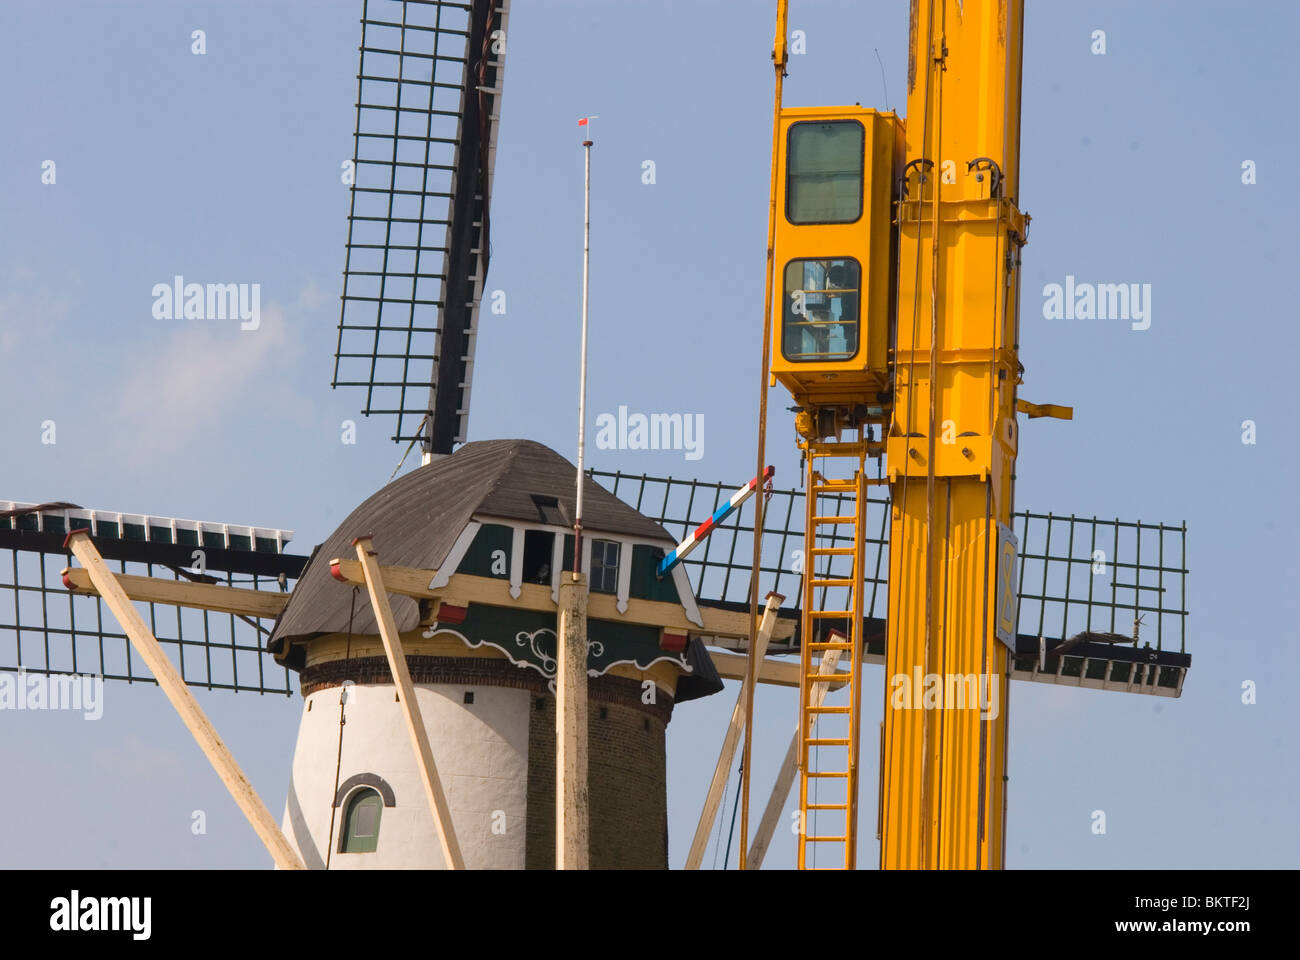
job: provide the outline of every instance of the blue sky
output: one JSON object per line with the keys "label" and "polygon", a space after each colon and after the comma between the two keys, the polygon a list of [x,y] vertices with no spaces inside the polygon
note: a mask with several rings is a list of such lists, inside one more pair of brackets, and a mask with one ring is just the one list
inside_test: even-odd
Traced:
{"label": "blue sky", "polygon": [[[1300,852],[1294,807],[1300,781],[1290,740],[1300,711],[1283,684],[1297,670],[1294,487],[1296,307],[1286,264],[1295,258],[1299,137],[1292,117],[1300,10],[1284,2],[1026,3],[1021,206],[1034,217],[1023,267],[1022,397],[1075,406],[1075,420],[1023,424],[1017,507],[1188,524],[1190,676],[1179,701],[1017,683],[1011,696],[1009,867],[1292,867]],[[349,197],[338,172],[352,151],[360,2],[84,3],[10,1],[0,39],[0,224],[0,497],[290,528],[305,553],[390,475],[400,455],[385,420],[361,421],[356,445],[339,443],[339,423],[358,414],[360,394],[329,390]],[[488,287],[507,292],[507,314],[481,320],[470,438],[530,437],[574,457],[582,170],[577,117],[594,113],[590,409],[704,413],[704,457],[688,463],[680,452],[592,451],[592,466],[739,483],[752,476],[769,160],[772,2],[517,0],[510,21]],[[4,768],[39,792],[4,790],[0,811],[25,827],[8,838],[2,862],[15,866],[262,866],[270,861],[156,687],[110,685],[102,721],[54,712],[1,715]],[[790,27],[807,32],[807,54],[792,58],[785,103],[906,106],[907,2],[794,0]],[[282,811],[300,700],[200,692],[199,699],[274,813]],[[668,730],[671,861],[682,863],[734,694],[682,706]],[[150,289],[174,276],[262,284],[263,329],[242,333],[234,323],[154,319]],[[1042,288],[1070,275],[1087,282],[1152,284],[1152,327],[1134,332],[1125,321],[1043,319]],[[791,691],[760,691],[754,781],[761,799],[783,754],[796,709]],[[792,430],[780,412],[767,447],[783,486],[798,476]],[[869,667],[866,729],[878,723],[881,668]],[[874,762],[863,771],[864,828],[874,813]],[[793,840],[782,830],[769,862],[792,863]],[[207,836],[189,833],[192,810],[208,812]],[[863,829],[862,862],[878,857],[872,830]],[[191,30],[206,30],[207,54],[191,54]],[[1092,810],[1107,811],[1107,835],[1092,834]],[[41,444],[41,423],[57,422],[57,444]],[[1258,684],[1258,703],[1241,704],[1244,680]],[[41,163],[56,161],[57,183],[41,184]],[[1257,443],[1242,444],[1244,419],[1256,421]],[[1097,29],[1106,31],[1106,55],[1090,53]],[[1257,184],[1241,183],[1245,160],[1256,163]],[[655,161],[656,183],[642,184],[644,160]]]}

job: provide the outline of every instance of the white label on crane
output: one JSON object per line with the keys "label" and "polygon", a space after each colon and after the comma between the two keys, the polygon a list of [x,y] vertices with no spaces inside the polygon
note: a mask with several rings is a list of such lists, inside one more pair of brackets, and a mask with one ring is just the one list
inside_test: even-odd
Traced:
{"label": "white label on crane", "polygon": [[998,522],[998,531],[996,581],[995,628],[996,637],[1014,654],[1016,647],[1018,600],[1017,572],[1018,568],[1018,541],[1012,529]]}

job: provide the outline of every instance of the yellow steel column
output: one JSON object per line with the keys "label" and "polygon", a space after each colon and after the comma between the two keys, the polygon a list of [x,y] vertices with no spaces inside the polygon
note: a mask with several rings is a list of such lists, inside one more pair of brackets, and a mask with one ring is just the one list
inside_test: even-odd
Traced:
{"label": "yellow steel column", "polygon": [[998,524],[1010,524],[1017,436],[1014,395],[1019,378],[1018,333],[1019,252],[1027,220],[1017,209],[1023,0],[911,0],[905,192],[898,204],[899,246],[898,320],[894,366],[895,399],[886,453],[892,498],[888,633],[882,762],[881,859],[882,868],[1000,868],[1003,864],[1007,713],[1007,650],[995,636]]}

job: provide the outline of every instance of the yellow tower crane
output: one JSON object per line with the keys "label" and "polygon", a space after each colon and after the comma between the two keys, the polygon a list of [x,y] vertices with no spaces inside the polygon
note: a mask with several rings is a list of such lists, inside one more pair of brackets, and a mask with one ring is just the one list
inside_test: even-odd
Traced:
{"label": "yellow tower crane", "polygon": [[[780,101],[787,3],[780,0],[775,55],[777,82],[769,256],[765,374],[791,391],[807,472],[799,753],[800,866],[856,866],[866,490],[871,483],[889,483],[891,499],[889,602],[879,809],[882,868],[999,868],[1003,865],[1007,720],[1008,647],[1015,643],[1015,539],[1010,530],[1017,442],[1019,256],[1029,218],[1017,209],[1023,0],[911,0],[907,117],[855,107],[784,108]],[[813,696],[819,654],[833,649],[850,658],[848,704],[826,705]],[[868,477],[867,459],[885,457],[883,479]],[[817,601],[834,587],[845,600],[828,610]]]}

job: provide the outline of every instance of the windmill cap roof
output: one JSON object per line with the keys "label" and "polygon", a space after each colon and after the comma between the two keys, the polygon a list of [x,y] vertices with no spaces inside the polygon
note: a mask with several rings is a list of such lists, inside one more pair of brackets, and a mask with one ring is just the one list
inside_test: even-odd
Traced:
{"label": "windmill cap roof", "polygon": [[[353,606],[351,588],[330,577],[329,560],[354,557],[353,539],[370,534],[381,563],[435,570],[443,563],[464,527],[476,516],[571,526],[576,502],[576,467],[554,450],[528,439],[474,441],[389,483],[358,506],[313,554],[267,642],[270,650],[278,653],[286,643],[327,633],[375,634],[379,630],[369,603],[363,598]],[[660,526],[587,477],[584,483],[583,530],[591,534],[612,534],[671,545],[675,540]],[[391,599],[398,630],[412,630],[419,621],[418,603],[412,598],[394,595]]]}

